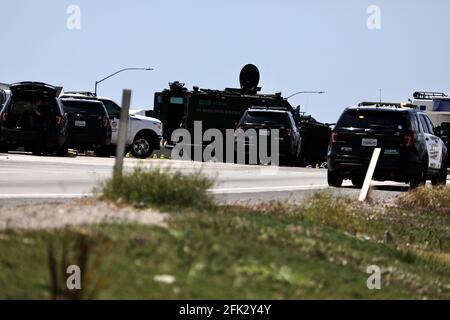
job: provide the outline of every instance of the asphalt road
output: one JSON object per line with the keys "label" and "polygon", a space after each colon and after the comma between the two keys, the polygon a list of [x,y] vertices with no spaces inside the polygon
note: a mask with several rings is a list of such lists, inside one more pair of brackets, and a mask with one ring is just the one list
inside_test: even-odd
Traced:
{"label": "asphalt road", "polygon": [[[326,179],[326,170],[318,169],[279,167],[254,166],[218,163],[202,163],[186,161],[152,159],[139,160],[130,158],[125,160],[125,167],[127,171],[137,165],[148,167],[161,166],[173,171],[178,170],[182,172],[194,172],[200,170],[204,173],[216,179],[216,185],[210,190],[220,202],[225,203],[271,201],[269,200],[299,201],[320,190],[328,189],[337,194],[344,194],[358,197],[359,190],[352,187],[349,182],[345,183],[345,187],[338,189],[328,187]],[[111,175],[114,158],[100,158],[80,156],[73,158],[43,157],[26,154],[10,154],[0,154],[0,205],[12,205],[48,202],[60,202],[91,195],[94,188]],[[376,198],[389,199],[407,190],[407,185],[395,183],[376,183],[377,187],[372,195]]]}

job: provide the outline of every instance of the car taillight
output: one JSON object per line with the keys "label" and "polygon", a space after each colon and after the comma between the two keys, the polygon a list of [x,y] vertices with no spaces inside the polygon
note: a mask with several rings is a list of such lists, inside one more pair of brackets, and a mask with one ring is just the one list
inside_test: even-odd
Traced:
{"label": "car taillight", "polygon": [[338,137],[338,133],[336,132],[332,132],[331,135],[330,141],[332,145],[333,144],[337,143]]}
{"label": "car taillight", "polygon": [[290,136],[288,137],[292,136],[293,131],[292,130],[291,128],[287,128],[286,132],[287,136]]}
{"label": "car taillight", "polygon": [[64,122],[65,121],[63,117],[61,116],[56,116],[56,124],[58,125],[62,125]]}
{"label": "car taillight", "polygon": [[6,121],[8,117],[8,113],[6,112],[0,112],[0,120],[2,121]]}
{"label": "car taillight", "polygon": [[109,119],[105,118],[103,118],[101,122],[101,127],[106,128],[110,126],[110,122]]}
{"label": "car taillight", "polygon": [[409,147],[413,146],[416,139],[416,137],[415,133],[410,133],[412,134],[405,134],[404,137],[404,142],[405,146]]}

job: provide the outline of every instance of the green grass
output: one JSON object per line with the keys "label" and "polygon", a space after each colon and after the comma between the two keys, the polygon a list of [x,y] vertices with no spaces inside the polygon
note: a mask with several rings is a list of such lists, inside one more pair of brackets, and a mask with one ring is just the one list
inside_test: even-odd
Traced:
{"label": "green grass", "polygon": [[[310,299],[314,298],[337,299],[450,299],[450,230],[449,211],[442,210],[437,213],[424,207],[416,210],[406,209],[398,206],[383,208],[373,205],[361,205],[348,198],[335,198],[326,193],[319,193],[302,205],[267,204],[252,208],[236,206],[216,207],[173,215],[166,228],[131,225],[108,225],[84,227],[81,232],[91,234],[93,239],[109,238],[110,246],[100,263],[95,261],[96,253],[91,257],[87,265],[106,277],[105,286],[97,292],[97,297],[105,299],[115,298],[122,299],[138,298],[149,299]],[[57,246],[69,238],[77,239],[78,230],[66,230],[51,233],[37,232],[20,233],[11,231],[0,234],[0,299],[10,298],[50,298],[46,248],[49,242]],[[366,268],[370,265],[378,265],[382,271],[382,290],[368,290]],[[175,283],[163,283],[153,280],[158,275],[169,275],[175,278]],[[387,231],[393,240],[386,243],[382,242]],[[439,192],[448,192],[448,188]]]}
{"label": "green grass", "polygon": [[178,210],[201,209],[213,207],[214,205],[211,195],[206,191],[214,185],[213,180],[198,172],[189,174],[178,172],[173,173],[168,170],[163,170],[159,168],[147,169],[141,167],[137,167],[130,173],[125,173],[122,175],[115,175],[106,181],[97,192],[99,193],[102,199],[128,204],[138,208],[151,207],[158,208],[164,210]]}

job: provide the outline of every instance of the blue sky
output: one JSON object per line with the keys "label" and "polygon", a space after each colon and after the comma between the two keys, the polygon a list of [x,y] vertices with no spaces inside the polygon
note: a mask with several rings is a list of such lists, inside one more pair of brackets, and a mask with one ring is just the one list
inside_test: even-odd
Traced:
{"label": "blue sky", "polygon": [[[450,1],[443,0],[423,1],[392,0],[304,1],[231,0],[227,1],[164,1],[140,0],[114,1],[0,0],[0,82],[13,82],[27,80],[43,81],[56,85],[63,85],[66,90],[93,90],[95,80],[124,67],[153,66],[156,71],[123,73],[99,85],[99,94],[111,97],[120,103],[121,89],[127,88],[133,89],[132,107],[153,106],[153,93],[165,88],[170,81],[178,80],[186,83],[190,88],[194,85],[215,89],[239,86],[239,72],[244,64],[253,63],[260,67],[262,92],[270,93],[281,91],[285,95],[302,90],[325,90],[325,95],[297,96],[290,101],[294,105],[301,104],[306,111],[322,121],[335,122],[344,107],[366,100],[378,100],[380,87],[384,100],[407,100],[415,90],[450,91]],[[81,10],[81,30],[69,30],[65,24],[69,16],[66,12],[68,5],[78,5]],[[369,16],[366,12],[369,5],[378,5],[381,10],[381,30],[369,30],[365,24]]]}

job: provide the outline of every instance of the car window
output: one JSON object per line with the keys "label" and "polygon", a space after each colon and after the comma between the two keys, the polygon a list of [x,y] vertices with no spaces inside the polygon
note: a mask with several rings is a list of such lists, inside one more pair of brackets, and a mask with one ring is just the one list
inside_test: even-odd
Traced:
{"label": "car window", "polygon": [[243,120],[244,124],[251,125],[251,124],[262,125],[275,125],[290,126],[290,122],[287,114],[279,112],[269,112],[263,111],[265,112],[255,111],[248,111],[246,115]]}
{"label": "car window", "polygon": [[101,101],[103,102],[107,111],[110,116],[113,116],[117,118],[121,118],[120,117],[121,110],[120,107],[115,104],[114,102],[106,100]]}
{"label": "car window", "polygon": [[424,117],[427,123],[429,128],[430,128],[431,132],[429,133],[434,134],[435,132],[435,128],[432,122],[427,115],[424,115]]}
{"label": "car window", "polygon": [[425,115],[420,114],[419,117],[422,127],[424,132],[429,134],[433,134],[433,132],[431,128],[429,126],[424,116]]}
{"label": "car window", "polygon": [[94,115],[105,116],[105,111],[102,104],[98,102],[86,101],[81,100],[79,101],[73,100],[75,101],[67,100],[62,100],[63,107],[66,113],[72,114],[76,114],[80,113],[81,114]]}
{"label": "car window", "polygon": [[352,109],[344,112],[338,121],[336,126],[343,128],[377,128],[398,130],[407,129],[408,125],[407,116],[402,112],[385,111],[375,110],[368,110]]}
{"label": "car window", "polygon": [[411,114],[411,130],[415,132],[421,132],[419,123],[417,118],[415,114]]}

